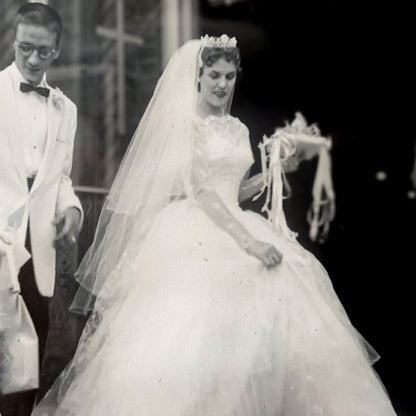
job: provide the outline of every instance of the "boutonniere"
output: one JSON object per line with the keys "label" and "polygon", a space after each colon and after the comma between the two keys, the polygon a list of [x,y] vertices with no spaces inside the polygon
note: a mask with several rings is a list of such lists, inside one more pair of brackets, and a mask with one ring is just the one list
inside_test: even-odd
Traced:
{"label": "boutonniere", "polygon": [[62,91],[58,88],[56,88],[52,96],[52,104],[55,109],[60,110],[63,108],[64,100]]}

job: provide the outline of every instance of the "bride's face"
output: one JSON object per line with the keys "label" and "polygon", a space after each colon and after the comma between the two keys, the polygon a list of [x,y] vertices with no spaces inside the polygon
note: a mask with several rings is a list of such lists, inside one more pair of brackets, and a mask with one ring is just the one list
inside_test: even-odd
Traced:
{"label": "bride's face", "polygon": [[200,92],[202,100],[208,104],[216,108],[221,108],[226,105],[233,91],[236,78],[237,69],[234,63],[226,61],[224,58],[221,58],[210,66],[204,66],[203,71],[200,77]]}

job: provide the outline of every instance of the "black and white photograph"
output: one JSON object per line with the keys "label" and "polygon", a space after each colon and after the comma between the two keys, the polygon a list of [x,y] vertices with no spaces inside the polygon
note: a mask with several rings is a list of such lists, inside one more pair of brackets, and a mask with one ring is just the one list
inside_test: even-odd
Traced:
{"label": "black and white photograph", "polygon": [[337,0],[0,0],[0,416],[416,416],[414,398],[414,291],[416,240],[416,126],[414,112],[413,13],[409,2],[380,3]]}

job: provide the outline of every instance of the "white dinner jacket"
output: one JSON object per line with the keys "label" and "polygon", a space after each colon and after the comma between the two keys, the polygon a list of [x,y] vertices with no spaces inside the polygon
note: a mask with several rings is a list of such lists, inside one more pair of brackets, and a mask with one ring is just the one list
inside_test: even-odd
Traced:
{"label": "white dinner jacket", "polygon": [[23,93],[14,87],[10,66],[0,72],[0,227],[8,222],[10,215],[23,206],[23,216],[17,227],[17,235],[19,243],[24,243],[27,230],[28,221],[30,217],[30,229],[32,252],[36,283],[41,294],[49,297],[53,295],[55,279],[55,260],[56,254],[53,245],[56,229],[53,220],[61,217],[66,208],[73,206],[82,209],[79,199],[75,195],[70,177],[77,120],[77,110],[75,104],[59,90],[50,87],[50,94],[47,100],[47,140],[44,153],[38,173],[29,193],[24,163],[25,139],[29,127],[21,124],[18,116],[16,95]]}

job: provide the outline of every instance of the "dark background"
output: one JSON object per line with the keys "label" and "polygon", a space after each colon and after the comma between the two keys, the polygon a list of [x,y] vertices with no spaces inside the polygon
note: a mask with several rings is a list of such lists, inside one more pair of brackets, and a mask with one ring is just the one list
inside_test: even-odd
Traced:
{"label": "dark background", "polygon": [[[323,135],[332,137],[333,178],[337,200],[337,215],[326,243],[321,245],[308,241],[305,214],[308,209],[315,162],[304,162],[297,173],[288,175],[294,194],[284,203],[289,224],[299,235],[299,240],[321,260],[329,272],[335,288],[353,323],[383,358],[374,366],[382,379],[399,415],[416,414],[416,407],[412,399],[414,388],[410,377],[414,372],[414,278],[416,201],[406,196],[411,187],[409,176],[413,162],[416,136],[413,112],[414,83],[413,74],[410,3],[401,2],[315,1],[295,1],[259,0],[237,3],[228,7],[212,7],[212,2],[201,0],[201,34],[220,35],[224,33],[237,38],[242,57],[242,71],[239,75],[232,112],[249,127],[256,163],[252,173],[260,170],[257,145],[264,134],[270,135],[277,126],[292,120],[296,111],[300,111],[310,123],[318,123]],[[375,176],[378,171],[386,172],[386,180],[380,182]],[[261,203],[246,206],[256,210],[261,209]]]}

